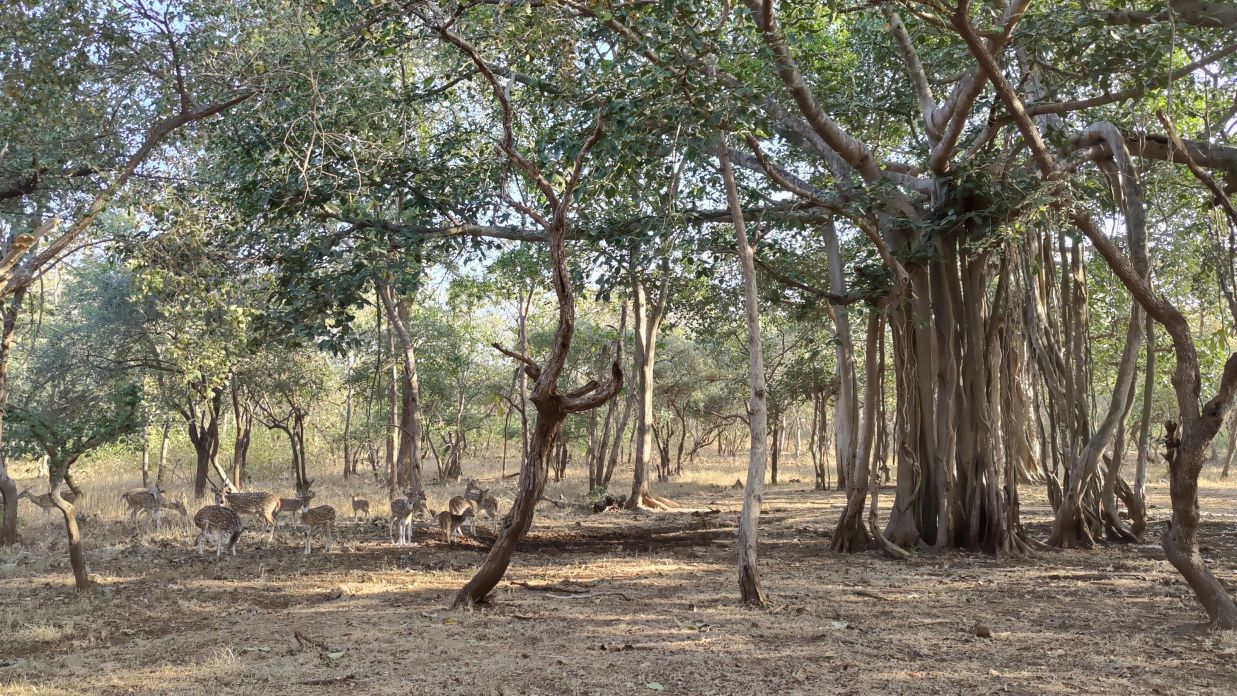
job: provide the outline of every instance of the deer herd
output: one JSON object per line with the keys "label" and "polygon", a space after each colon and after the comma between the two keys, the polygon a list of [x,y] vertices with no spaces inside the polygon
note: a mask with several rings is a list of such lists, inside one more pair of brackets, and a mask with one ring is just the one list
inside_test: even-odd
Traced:
{"label": "deer herd", "polygon": [[[325,537],[327,553],[333,544],[336,510],[330,505],[311,506],[313,481],[309,480],[299,487],[295,497],[283,498],[267,492],[242,492],[212,487],[216,504],[203,506],[192,518],[192,523],[199,531],[193,542],[201,555],[206,540],[210,538],[216,549],[216,558],[226,552],[235,555],[236,542],[248,528],[243,525],[241,515],[250,515],[256,517],[272,541],[281,517],[285,512],[294,524],[299,516],[299,527],[304,535],[304,555],[312,555],[312,535],[317,531]],[[455,537],[466,531],[476,539],[476,517],[487,516],[492,531],[496,531],[499,507],[497,499],[474,480],[469,480],[463,494],[450,499],[445,509],[437,513],[428,507],[423,492],[408,491],[405,496],[390,501],[390,540],[397,546],[411,545],[414,521],[437,522],[450,545],[454,545]],[[128,510],[128,525],[133,526],[141,515],[155,519],[156,530],[160,528],[164,510],[172,510],[188,518],[184,502],[166,500],[162,488],[131,488],[119,497]],[[27,488],[18,497],[28,498],[48,516],[55,507],[49,494],[32,495]],[[352,517],[368,520],[371,514],[370,501],[352,494],[351,499]],[[62,497],[73,503],[73,493],[64,490]]]}

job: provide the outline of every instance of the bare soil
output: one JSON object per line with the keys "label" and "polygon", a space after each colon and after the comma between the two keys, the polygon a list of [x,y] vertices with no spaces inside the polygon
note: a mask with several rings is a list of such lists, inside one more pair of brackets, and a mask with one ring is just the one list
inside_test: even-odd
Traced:
{"label": "bare soil", "polygon": [[[978,693],[1237,694],[1237,640],[1232,633],[1187,634],[1181,628],[1206,618],[1156,543],[1005,558],[950,552],[918,552],[906,563],[873,551],[842,557],[829,552],[829,539],[843,496],[794,482],[769,489],[762,517],[761,572],[775,608],[755,611],[738,605],[734,539],[741,492],[721,485],[690,481],[658,488],[684,505],[680,512],[600,514],[542,503],[537,521],[491,605],[466,612],[446,608],[485,553],[489,527],[451,548],[438,530],[417,529],[415,546],[398,549],[389,542],[385,519],[352,522],[345,487],[332,494],[341,519],[334,550],[303,557],[300,536],[285,528],[272,544],[256,533],[243,538],[235,557],[199,556],[183,519],[159,532],[127,528],[115,503],[87,504],[86,551],[98,587],[81,597],[71,587],[61,526],[46,527],[39,510],[22,508],[22,546],[0,550],[0,694],[193,694],[274,692],[392,694],[799,694]],[[1203,486],[1203,553],[1229,588],[1237,587],[1237,486],[1213,481]],[[1024,517],[1034,535],[1046,535],[1049,510],[1029,485]],[[1154,484],[1149,541],[1157,540],[1168,515],[1163,484]],[[114,482],[87,494],[111,500],[130,482]],[[432,489],[431,500],[460,492],[452,486]],[[569,500],[581,500],[579,485],[561,488]],[[369,491],[376,513],[382,496]]]}

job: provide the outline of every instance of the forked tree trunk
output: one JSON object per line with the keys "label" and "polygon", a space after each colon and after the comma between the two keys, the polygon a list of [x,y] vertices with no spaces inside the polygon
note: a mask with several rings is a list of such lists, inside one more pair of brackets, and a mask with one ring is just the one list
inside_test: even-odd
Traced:
{"label": "forked tree trunk", "polygon": [[[74,504],[67,501],[60,495],[67,475],[59,475],[51,486],[50,497],[52,502],[61,513],[65,524],[68,544],[70,563],[74,577],[75,587],[79,592],[88,590],[90,586],[80,530],[76,517],[76,510]],[[65,471],[70,463],[65,463],[59,467],[53,464],[54,470]]]}
{"label": "forked tree trunk", "polygon": [[232,460],[232,479],[237,486],[244,486],[244,473],[247,463],[247,456],[251,441],[254,416],[251,409],[246,405],[242,397],[234,375],[231,389],[233,412],[236,428]]}
{"label": "forked tree trunk", "polygon": [[[188,436],[195,450],[196,460],[194,490],[195,498],[200,499],[204,497],[212,466],[217,467],[216,458],[220,442],[220,413],[223,395],[223,389],[215,387],[211,389],[211,396],[203,406],[204,410],[200,415],[193,408],[182,412],[188,422]],[[220,480],[226,480],[226,475]]]}
{"label": "forked tree trunk", "polygon": [[612,367],[612,381],[601,387],[595,380],[575,391],[560,395],[557,385],[570,351],[575,325],[575,303],[566,264],[564,244],[570,208],[589,151],[602,135],[601,120],[578,151],[573,169],[562,191],[554,191],[539,170],[517,150],[514,139],[512,111],[506,93],[486,62],[472,45],[445,26],[436,26],[435,30],[441,39],[464,52],[488,83],[503,112],[503,139],[498,149],[530,179],[537,181],[549,204],[549,216],[535,216],[547,233],[553,283],[558,309],[557,324],[546,361],[539,366],[526,355],[502,351],[524,363],[524,371],[535,380],[531,392],[531,400],[537,411],[536,425],[526,457],[522,463],[516,498],[497,535],[493,546],[475,575],[459,592],[454,603],[455,607],[468,606],[484,600],[503,577],[518,543],[531,525],[537,503],[543,492],[552,448],[562,422],[569,413],[586,411],[600,406],[616,394],[622,383],[622,373],[617,359]]}

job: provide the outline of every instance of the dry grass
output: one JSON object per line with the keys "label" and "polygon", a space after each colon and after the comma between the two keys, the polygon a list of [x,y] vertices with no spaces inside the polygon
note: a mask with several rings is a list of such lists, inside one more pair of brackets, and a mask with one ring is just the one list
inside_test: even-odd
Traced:
{"label": "dry grass", "polygon": [[[900,564],[873,552],[838,558],[826,550],[842,495],[811,492],[808,465],[783,464],[782,485],[769,490],[762,520],[761,565],[775,608],[760,612],[737,606],[732,543],[741,493],[730,488],[746,461],[715,458],[656,490],[686,505],[672,513],[596,515],[545,505],[491,606],[461,613],[446,608],[483,556],[488,533],[450,549],[438,531],[418,528],[415,546],[398,550],[388,542],[385,519],[352,523],[350,495],[367,495],[376,514],[385,513],[385,495],[377,486],[318,471],[316,503],[333,504],[341,517],[335,552],[303,558],[298,536],[285,527],[272,544],[255,534],[243,538],[235,557],[197,556],[186,520],[171,514],[163,530],[126,528],[119,493],[139,483],[138,477],[105,468],[84,472],[87,556],[99,587],[83,597],[72,591],[60,526],[46,527],[40,510],[21,508],[22,546],[0,549],[0,694],[115,693],[266,693],[296,689],[312,693],[471,694],[606,694],[619,692],[688,694],[1081,693],[1235,693],[1237,641],[1231,634],[1179,637],[1173,627],[1203,618],[1185,585],[1152,544],[1044,554],[1027,560],[955,553],[919,554]],[[1202,494],[1204,552],[1224,582],[1237,585],[1237,482],[1206,480]],[[1027,523],[1041,537],[1047,522],[1043,500],[1028,486]],[[1154,539],[1167,517],[1164,484],[1151,485]],[[583,500],[582,481],[551,484],[548,495]],[[514,482],[484,471],[506,508]],[[440,506],[463,486],[431,486],[430,504]],[[558,584],[560,592],[533,591],[517,583]],[[288,496],[291,487],[264,482],[267,490]],[[721,509],[716,517],[692,516],[691,509]],[[976,636],[977,623],[990,629],[991,639]]]}

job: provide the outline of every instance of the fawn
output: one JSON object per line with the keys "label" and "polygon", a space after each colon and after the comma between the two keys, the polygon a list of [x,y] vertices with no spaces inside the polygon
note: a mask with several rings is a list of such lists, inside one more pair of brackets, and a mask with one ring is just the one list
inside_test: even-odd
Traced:
{"label": "fawn", "polygon": [[240,493],[212,488],[215,494],[217,504],[227,506],[239,513],[257,514],[269,528],[269,539],[273,540],[277,522],[277,516],[281,508],[281,499],[275,495],[265,492]]}
{"label": "fawn", "polygon": [[[390,529],[392,542],[399,546],[411,543],[411,530],[414,516],[418,517],[428,513],[432,517],[425,505],[425,497],[423,493],[415,494],[410,491],[405,497],[395,499],[390,502],[391,517],[390,522]],[[400,532],[398,542],[396,543],[394,530],[398,524]]]}
{"label": "fawn", "polygon": [[294,525],[296,517],[300,512],[302,499],[299,497],[290,497],[292,498],[279,497],[280,506],[278,510],[275,514],[276,524],[284,513],[288,513]]}
{"label": "fawn", "polygon": [[475,503],[474,512],[479,514],[484,513],[490,520],[492,532],[496,531],[498,512],[498,503],[496,498],[488,493],[489,489],[482,489],[475,480],[469,480],[464,494],[465,498]]}
{"label": "fawn", "polygon": [[333,507],[329,505],[323,505],[311,508],[309,506],[309,501],[313,496],[312,492],[306,491],[301,500],[301,523],[304,529],[305,537],[304,555],[311,555],[312,548],[311,543],[311,533],[316,528],[325,528],[327,536],[327,551],[329,554],[333,541],[333,528],[336,517],[336,513]]}
{"label": "fawn", "polygon": [[181,501],[166,502],[162,498],[163,491],[154,492],[143,488],[136,488],[125,492],[121,497],[122,501],[129,507],[129,515],[128,524],[132,527],[140,514],[145,513],[148,518],[153,515],[156,525],[156,530],[161,529],[161,513],[164,508],[176,510],[183,516],[187,516],[187,510]]}
{"label": "fawn", "polygon": [[440,527],[447,536],[449,545],[454,545],[453,538],[462,527],[467,524],[474,521],[475,517],[473,510],[470,506],[466,506],[461,513],[457,514],[450,509],[444,510],[437,515]]}
{"label": "fawn", "polygon": [[224,547],[224,539],[227,539],[227,547],[231,554],[235,557],[235,545],[245,529],[236,510],[220,505],[207,505],[200,509],[195,515],[192,522],[200,531],[194,542],[200,555],[203,550],[203,542],[207,536],[214,536],[216,544],[216,557],[220,556]]}
{"label": "fawn", "polygon": [[469,528],[471,536],[476,537],[475,523],[479,507],[477,503],[462,496],[455,496],[449,500],[447,510],[454,516],[463,516],[465,512],[469,513],[466,522]]}
{"label": "fawn", "polygon": [[357,517],[358,513],[363,513],[367,521],[370,516],[370,504],[368,500],[354,495],[351,498],[352,511],[354,519]]}

